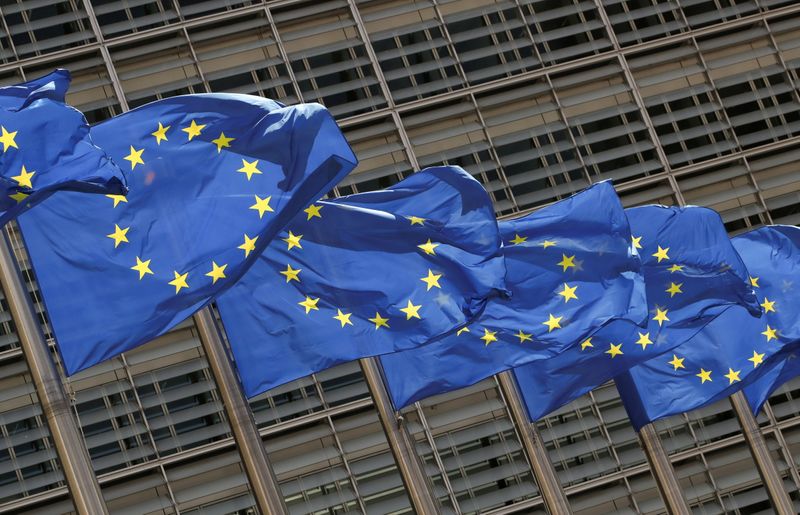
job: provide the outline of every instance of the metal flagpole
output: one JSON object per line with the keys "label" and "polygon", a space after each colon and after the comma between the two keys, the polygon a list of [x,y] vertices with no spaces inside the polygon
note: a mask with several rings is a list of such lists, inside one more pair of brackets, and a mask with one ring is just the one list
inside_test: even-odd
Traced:
{"label": "metal flagpole", "polygon": [[403,480],[408,495],[416,514],[435,515],[440,513],[439,505],[433,493],[433,489],[419,457],[416,452],[413,440],[405,427],[400,424],[402,419],[398,418],[385,387],[379,365],[374,358],[361,358],[360,364],[393,455]]}
{"label": "metal flagpole", "polygon": [[532,468],[535,479],[543,498],[546,509],[552,515],[564,515],[572,513],[571,509],[549,458],[549,454],[536,427],[528,419],[527,412],[523,404],[517,383],[510,370],[496,374],[507,406],[510,410],[514,423],[518,429],[522,443]]}
{"label": "metal flagpole", "polygon": [[226,350],[213,314],[207,306],[194,314],[193,318],[198,330],[198,334],[221,396],[238,451],[240,455],[254,496],[260,512],[264,515],[288,514],[283,496],[271,466],[255,422],[241,388]]}
{"label": "metal flagpole", "polygon": [[18,334],[21,347],[26,358],[42,410],[46,418],[62,469],[77,513],[84,515],[109,514],[76,418],[71,408],[38,322],[28,293],[13,257],[7,232],[3,231],[0,243],[0,281]]}
{"label": "metal flagpole", "polygon": [[660,493],[668,511],[672,515],[687,515],[691,513],[684,498],[674,470],[669,460],[668,456],[652,423],[642,426],[639,432],[639,438],[658,487]]}
{"label": "metal flagpole", "polygon": [[742,428],[743,433],[775,511],[778,515],[791,515],[796,513],[791,500],[783,487],[783,482],[771,456],[764,437],[751,411],[748,403],[742,392],[738,391],[729,397],[730,401]]}

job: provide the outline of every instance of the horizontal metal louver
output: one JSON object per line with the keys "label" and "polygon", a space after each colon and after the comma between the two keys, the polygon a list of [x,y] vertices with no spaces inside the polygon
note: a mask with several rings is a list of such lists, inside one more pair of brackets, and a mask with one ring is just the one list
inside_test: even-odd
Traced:
{"label": "horizontal metal louver", "polygon": [[347,3],[336,0],[311,4],[284,10],[275,10],[273,15],[281,41],[285,49],[304,101],[317,101],[328,107],[335,116],[346,116],[371,111],[387,104],[383,95],[365,46],[359,34]]}
{"label": "horizontal metal louver", "polygon": [[82,2],[53,0],[35,1],[10,0],[2,3],[2,13],[4,24],[10,35],[10,45],[17,59],[41,55],[47,53],[79,46],[94,41],[95,37]]}
{"label": "horizontal metal louver", "polygon": [[178,21],[179,15],[175,8],[174,2],[167,0],[129,0],[125,1],[113,0],[92,0],[92,5],[94,13],[98,20],[103,36],[107,38],[131,33],[167,25]]}
{"label": "horizontal metal louver", "polygon": [[698,53],[689,45],[680,44],[663,51],[647,53],[628,58],[628,62],[653,126],[670,165],[674,168],[703,161],[729,153],[737,148],[732,131],[715,92],[705,73],[705,69]]}
{"label": "horizontal metal louver", "polygon": [[36,398],[34,385],[28,374],[28,368],[24,360],[20,357],[0,361],[0,444],[0,503],[41,492],[63,484],[63,478],[47,425]]}
{"label": "horizontal metal louver", "polygon": [[479,180],[493,197],[497,211],[503,211],[512,208],[513,204],[508,196],[503,175],[477,112],[474,103],[462,100],[431,108],[425,108],[404,114],[403,121],[414,152],[421,167],[442,164],[459,165]]}
{"label": "horizontal metal louver", "polygon": [[543,61],[549,65],[611,50],[612,46],[606,28],[600,18],[596,3],[588,0],[573,0],[562,2],[523,0],[520,4],[536,45]]}
{"label": "horizontal metal louver", "polygon": [[199,70],[208,84],[211,91],[238,93],[262,96],[290,104],[299,102],[299,96],[289,74],[287,65],[282,56],[265,12],[260,12],[219,23],[198,26],[188,31],[190,42],[197,60]]}
{"label": "horizontal metal louver", "polygon": [[[205,87],[199,74],[186,39],[182,33],[172,33],[160,37],[150,38],[144,43],[136,43],[115,47],[110,53],[128,103],[131,108],[158,99],[183,94],[205,92]],[[150,55],[146,62],[138,57],[144,54]]]}

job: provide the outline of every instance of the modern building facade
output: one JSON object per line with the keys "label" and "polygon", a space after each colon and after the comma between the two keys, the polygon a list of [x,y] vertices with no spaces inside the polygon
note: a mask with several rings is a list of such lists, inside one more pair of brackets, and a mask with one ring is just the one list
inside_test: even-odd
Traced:
{"label": "modern building facade", "polygon": [[[221,90],[261,95],[285,102],[319,101],[335,114],[362,163],[332,194],[344,194],[386,187],[419,168],[440,163],[461,165],[487,186],[500,217],[530,210],[571,194],[598,180],[613,179],[626,206],[649,203],[706,205],[720,211],[731,234],[766,223],[800,224],[800,3],[777,0],[277,0],[1,0],[0,83],[9,84],[66,66],[74,75],[69,101],[95,122],[160,97]],[[218,392],[191,320],[164,337],[65,380],[108,505],[114,514],[255,513],[255,507]],[[251,406],[292,514],[407,513],[412,510],[359,366],[356,362],[295,382],[252,400]],[[464,390],[426,400],[402,413],[445,513],[546,513],[497,381],[491,378]],[[538,424],[573,511],[579,514],[664,513],[662,500],[612,383],[564,407]],[[55,450],[4,300],[0,318],[0,513],[60,514],[73,511]],[[694,513],[770,513],[770,504],[728,401],[656,424]],[[786,487],[800,512],[800,382],[798,378],[776,392],[759,421]],[[26,275],[47,331],[34,277]],[[28,265],[19,238],[13,232],[23,268]]]}

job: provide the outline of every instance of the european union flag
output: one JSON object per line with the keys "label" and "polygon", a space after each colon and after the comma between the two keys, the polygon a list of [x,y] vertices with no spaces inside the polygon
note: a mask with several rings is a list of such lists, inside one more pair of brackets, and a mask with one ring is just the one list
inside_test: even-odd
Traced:
{"label": "european union flag", "polygon": [[234,283],[297,212],[326,192],[355,166],[356,159],[333,119],[321,105],[309,104],[287,107],[273,101],[247,95],[207,94],[182,96],[154,102],[92,127],[93,139],[129,171],[129,195],[92,196],[62,191],[19,219],[67,372],[71,374],[143,343],[167,331]]}
{"label": "european union flag", "polygon": [[715,318],[733,305],[743,305],[756,316],[761,312],[749,283],[747,270],[731,243],[719,215],[712,210],[699,207],[643,206],[626,210],[636,245],[642,257],[649,313],[647,327],[641,328],[628,321],[615,322],[597,333],[593,338],[581,342],[554,358],[514,370],[532,421],[536,420],[634,366],[666,352],[688,340]]}
{"label": "european union flag", "polygon": [[635,367],[614,379],[633,425],[637,430],[651,421],[692,410],[724,398],[753,381],[764,401],[769,393],[759,378],[764,372],[771,376],[771,369],[783,370],[782,362],[786,361],[780,353],[784,347],[800,340],[800,299],[797,294],[785,290],[786,285],[796,279],[800,270],[800,229],[786,226],[772,226],[758,229],[733,238],[732,242],[748,269],[750,283],[758,297],[763,314],[760,318],[750,316],[744,308],[736,306],[726,311],[696,335],[670,352]]}
{"label": "european union flag", "polygon": [[2,149],[0,156],[0,225],[16,217],[25,210],[39,203],[57,190],[67,190],[97,193],[124,194],[126,190],[123,172],[111,162],[105,152],[93,145],[86,120],[80,112],[66,105],[64,97],[71,79],[67,70],[58,70],[48,75],[26,83],[0,88],[0,142]]}
{"label": "european union flag", "polygon": [[312,204],[292,221],[282,239],[275,240],[241,281],[217,300],[246,395],[252,396],[289,381],[352,360],[422,345],[462,325],[482,310],[487,297],[504,290],[504,263],[499,253],[500,241],[492,204],[482,185],[458,167],[428,168],[383,191],[370,192]]}
{"label": "european union flag", "polygon": [[[777,225],[759,229],[734,238],[733,243],[753,274],[755,292],[765,295],[762,305],[764,312],[762,324],[764,328],[763,337],[774,336],[770,350],[777,343],[781,350],[765,360],[757,378],[745,385],[744,392],[754,414],[758,413],[772,393],[786,382],[800,374],[800,362],[797,358],[800,353],[800,283],[800,229],[794,226]],[[760,259],[772,266],[768,270],[756,261]],[[770,251],[769,262],[764,255]]]}
{"label": "european union flag", "polygon": [[511,292],[510,298],[492,298],[480,318],[448,337],[417,349],[384,356],[381,359],[389,392],[397,409],[422,398],[467,386],[506,369],[526,363],[551,358],[573,343],[586,338],[603,326],[620,317],[642,321],[646,317],[643,280],[639,274],[640,262],[633,249],[630,229],[621,204],[611,184],[603,182],[569,198],[519,219],[500,223],[507,272],[506,283]]}

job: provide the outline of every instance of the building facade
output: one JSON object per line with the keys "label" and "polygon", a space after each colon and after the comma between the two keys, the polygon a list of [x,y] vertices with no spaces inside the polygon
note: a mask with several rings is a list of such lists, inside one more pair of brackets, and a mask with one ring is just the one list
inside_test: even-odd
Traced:
{"label": "building facade", "polygon": [[[718,209],[732,234],[766,223],[800,224],[800,3],[780,0],[276,0],[1,0],[0,5],[0,84],[10,84],[66,66],[74,75],[69,101],[95,122],[161,97],[218,90],[261,95],[285,102],[319,101],[335,114],[362,164],[332,192],[338,195],[387,187],[416,169],[440,163],[459,164],[481,181],[492,195],[498,216],[515,215],[567,196],[598,180],[613,179],[625,204],[698,204]],[[65,380],[110,511],[116,514],[255,513],[254,503],[213,378],[190,320],[158,340]],[[411,508],[359,366],[355,362],[297,381],[252,400],[251,406],[292,514],[409,513]],[[495,378],[463,390],[425,400],[402,412],[445,513],[545,513],[539,493]],[[664,505],[612,383],[560,409],[538,424],[557,474],[576,514],[664,513]],[[0,335],[0,513],[61,514],[73,510],[52,442],[4,300]],[[770,513],[770,505],[728,401],[656,423],[694,513]],[[758,419],[786,487],[800,509],[800,382],[798,378],[778,390]],[[11,227],[20,258],[47,332],[47,323],[20,240]]]}

